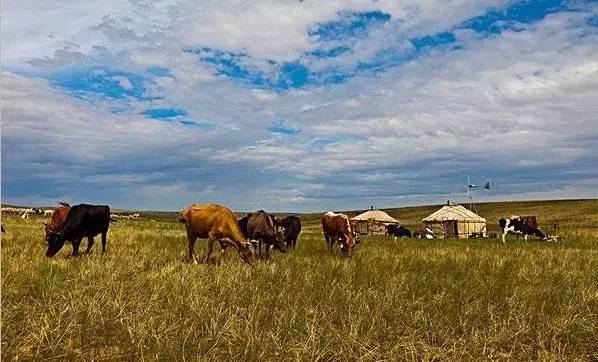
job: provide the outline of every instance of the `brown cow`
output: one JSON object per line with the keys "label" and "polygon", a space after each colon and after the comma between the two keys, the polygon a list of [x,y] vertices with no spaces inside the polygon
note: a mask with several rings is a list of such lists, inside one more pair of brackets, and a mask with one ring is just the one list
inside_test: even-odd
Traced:
{"label": "brown cow", "polygon": [[214,242],[219,241],[221,248],[221,252],[220,263],[225,252],[226,247],[231,246],[237,249],[240,257],[247,263],[252,263],[254,259],[253,245],[243,235],[237,223],[237,219],[232,211],[226,207],[214,204],[193,204],[181,211],[179,215],[179,221],[185,225],[189,244],[189,258],[190,262],[196,262],[193,252],[196,238],[208,239],[207,252],[205,259],[207,263],[210,259]]}
{"label": "brown cow", "polygon": [[44,222],[45,230],[45,239],[47,243],[52,236],[52,234],[61,230],[66,220],[67,215],[71,208],[70,204],[59,201],[60,207],[56,208],[52,216],[50,224]]}
{"label": "brown cow", "polygon": [[338,244],[340,248],[347,257],[351,256],[355,248],[360,242],[353,232],[347,215],[341,213],[327,212],[322,219],[322,226],[324,234],[329,250],[332,251],[334,244]]}

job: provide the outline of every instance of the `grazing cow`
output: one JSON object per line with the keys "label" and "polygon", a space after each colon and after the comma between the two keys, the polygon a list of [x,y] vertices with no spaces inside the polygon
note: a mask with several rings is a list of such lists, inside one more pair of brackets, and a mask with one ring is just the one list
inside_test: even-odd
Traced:
{"label": "grazing cow", "polygon": [[54,210],[48,209],[47,209],[43,211],[45,217],[46,216],[52,216],[54,212]]}
{"label": "grazing cow", "polygon": [[194,246],[197,238],[208,239],[207,252],[205,262],[209,261],[213,250],[213,245],[215,241],[219,241],[221,248],[221,252],[220,263],[225,252],[226,247],[233,246],[238,252],[240,257],[247,263],[252,263],[254,259],[253,247],[252,243],[246,239],[240,229],[235,216],[231,210],[223,206],[214,204],[194,204],[182,210],[179,214],[179,221],[185,225],[189,244],[189,261],[196,263],[194,255]]}
{"label": "grazing cow", "polygon": [[262,248],[265,249],[266,258],[269,258],[269,251],[272,247],[282,252],[286,252],[286,248],[283,234],[277,230],[277,226],[278,222],[274,216],[269,214],[262,210],[255,212],[255,213],[246,215],[246,221],[242,217],[240,224],[244,226],[247,225],[245,230],[242,226],[242,231],[247,238],[258,241],[258,254],[261,258],[262,252]]}
{"label": "grazing cow", "polygon": [[340,248],[347,257],[351,256],[355,248],[360,242],[353,232],[347,215],[340,213],[330,212],[325,213],[322,219],[322,226],[325,239],[329,250],[332,251],[334,244],[338,244]]}
{"label": "grazing cow", "polygon": [[48,224],[44,222],[45,230],[45,239],[48,243],[53,233],[59,231],[63,226],[66,220],[68,212],[72,207],[67,203],[59,202],[60,206],[54,210],[50,223]]}
{"label": "grazing cow", "polygon": [[301,231],[301,223],[300,219],[296,216],[288,216],[280,221],[279,225],[283,228],[283,234],[287,249],[291,248],[294,250],[296,246],[297,239]]}
{"label": "grazing cow", "polygon": [[509,232],[524,236],[526,242],[528,235],[534,235],[543,239],[546,237],[539,228],[530,225],[525,221],[520,218],[514,218],[508,219],[502,218],[499,220],[499,224],[502,238],[502,242],[505,243],[505,237]]}
{"label": "grazing cow", "polygon": [[79,255],[79,246],[83,237],[87,237],[88,241],[87,248],[85,253],[89,253],[93,245],[95,236],[101,233],[102,249],[102,254],[106,253],[106,239],[107,233],[111,219],[109,206],[105,205],[95,205],[82,204],[71,207],[62,228],[58,231],[50,231],[51,235],[48,244],[47,257],[52,257],[61,249],[66,241],[71,241],[73,248],[72,255],[75,256]]}
{"label": "grazing cow", "polygon": [[396,240],[398,236],[399,238],[405,236],[411,238],[412,234],[410,230],[400,225],[394,224],[390,224],[386,226],[386,231],[387,235],[394,236],[395,240]]}

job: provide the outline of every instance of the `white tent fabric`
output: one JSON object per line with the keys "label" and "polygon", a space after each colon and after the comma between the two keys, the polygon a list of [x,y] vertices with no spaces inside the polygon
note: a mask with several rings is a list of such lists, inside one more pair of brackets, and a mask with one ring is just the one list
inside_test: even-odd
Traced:
{"label": "white tent fabric", "polygon": [[378,222],[387,223],[398,223],[400,222],[389,215],[385,212],[380,210],[369,210],[365,212],[350,219],[353,221],[364,221],[373,220]]}
{"label": "white tent fabric", "polygon": [[486,219],[480,216],[460,205],[446,205],[430,215],[421,221],[427,222],[440,221],[450,220],[463,221],[471,221],[486,222]]}

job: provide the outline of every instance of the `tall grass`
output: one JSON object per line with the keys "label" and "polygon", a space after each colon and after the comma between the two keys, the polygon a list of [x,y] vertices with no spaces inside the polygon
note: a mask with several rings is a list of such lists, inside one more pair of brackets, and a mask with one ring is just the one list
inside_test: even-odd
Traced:
{"label": "tall grass", "polygon": [[[317,223],[306,224],[295,253],[275,254],[270,262],[260,262],[253,268],[247,266],[231,251],[222,266],[185,264],[186,241],[182,226],[174,222],[120,221],[110,227],[107,255],[101,256],[97,244],[92,255],[70,259],[70,244],[55,259],[46,259],[40,220],[23,221],[9,216],[1,221],[9,231],[2,239],[2,359],[42,358],[100,360],[127,359],[266,359],[338,360],[463,359],[598,359],[598,236],[573,219],[564,229],[567,242],[547,244],[510,239],[505,246],[497,240],[432,241],[368,237],[350,259],[328,254]],[[197,242],[197,255],[205,250],[205,242]],[[596,213],[585,217],[596,220]]]}

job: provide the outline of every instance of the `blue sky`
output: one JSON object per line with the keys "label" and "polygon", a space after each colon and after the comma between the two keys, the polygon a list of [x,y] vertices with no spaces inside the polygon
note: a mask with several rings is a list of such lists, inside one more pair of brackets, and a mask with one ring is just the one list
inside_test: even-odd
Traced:
{"label": "blue sky", "polygon": [[8,1],[2,3],[2,202],[51,205],[58,200],[99,203],[125,208],[175,210],[193,202],[218,202],[240,210],[309,211],[399,206],[464,200],[464,180],[468,175],[479,183],[490,180],[496,188],[478,195],[480,200],[598,197],[598,158],[592,151],[598,139],[598,5],[595,1],[562,0],[334,1],[256,1],[249,6],[230,2],[157,1],[152,3],[67,1],[56,7],[29,1]]}

